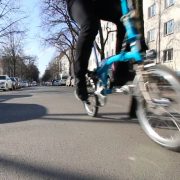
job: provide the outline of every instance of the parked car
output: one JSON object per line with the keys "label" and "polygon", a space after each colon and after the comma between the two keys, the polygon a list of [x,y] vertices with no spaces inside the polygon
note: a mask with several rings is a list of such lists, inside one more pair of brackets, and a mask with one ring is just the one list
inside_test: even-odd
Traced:
{"label": "parked car", "polygon": [[31,84],[31,86],[37,86],[37,82],[35,81],[34,80]]}
{"label": "parked car", "polygon": [[52,84],[54,86],[60,86],[61,84],[61,80],[54,80]]}
{"label": "parked car", "polygon": [[47,81],[43,83],[45,84],[43,85],[48,86],[52,86],[52,82],[51,81]]}
{"label": "parked car", "polygon": [[67,77],[65,76],[63,77],[62,78],[60,81],[61,81],[61,86],[65,86],[66,84]]}
{"label": "parked car", "polygon": [[11,91],[13,89],[13,85],[12,81],[8,75],[0,75],[0,88],[1,90],[6,91],[10,89]]}
{"label": "parked car", "polygon": [[10,77],[10,78],[12,81],[13,90],[19,89],[18,88],[18,82],[16,78],[14,77]]}
{"label": "parked car", "polygon": [[21,82],[20,78],[16,77],[15,78],[17,81],[18,88],[17,86],[18,89],[21,88]]}
{"label": "parked car", "polygon": [[28,87],[29,85],[28,81],[22,81],[21,84],[22,87]]}

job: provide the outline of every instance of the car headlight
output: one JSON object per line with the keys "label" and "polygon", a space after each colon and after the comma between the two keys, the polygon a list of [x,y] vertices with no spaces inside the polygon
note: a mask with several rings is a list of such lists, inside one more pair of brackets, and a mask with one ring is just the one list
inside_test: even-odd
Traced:
{"label": "car headlight", "polygon": [[6,83],[4,82],[0,82],[1,85],[4,85]]}

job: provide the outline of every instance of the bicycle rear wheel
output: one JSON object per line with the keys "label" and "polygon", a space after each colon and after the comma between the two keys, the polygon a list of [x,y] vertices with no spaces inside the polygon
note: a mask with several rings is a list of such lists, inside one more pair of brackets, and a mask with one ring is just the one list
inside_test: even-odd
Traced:
{"label": "bicycle rear wheel", "polygon": [[85,105],[84,106],[86,111],[88,115],[93,117],[97,116],[98,110],[98,97],[93,93],[94,94],[89,94],[88,102],[83,104]]}
{"label": "bicycle rear wheel", "polygon": [[92,78],[87,76],[87,84],[88,98],[88,102],[86,102],[84,103],[84,107],[88,115],[93,117],[97,116],[97,114],[99,109],[98,104],[98,96],[94,93],[96,89],[96,81]]}
{"label": "bicycle rear wheel", "polygon": [[[166,67],[161,65],[157,65],[150,68],[146,71],[142,72],[140,79],[138,81],[139,89],[137,97],[137,116],[140,123],[143,129],[150,138],[157,143],[171,150],[180,151],[180,83],[176,75],[173,71]],[[143,82],[143,87],[141,86]]]}

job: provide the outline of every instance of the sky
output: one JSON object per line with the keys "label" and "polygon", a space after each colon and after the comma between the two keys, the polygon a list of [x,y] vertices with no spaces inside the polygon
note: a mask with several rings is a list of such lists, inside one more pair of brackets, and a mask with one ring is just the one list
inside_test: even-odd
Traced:
{"label": "sky", "polygon": [[39,1],[41,0],[22,0],[20,1],[24,10],[28,15],[27,24],[29,30],[27,33],[27,37],[25,43],[24,50],[26,55],[38,56],[37,57],[37,65],[40,72],[40,77],[42,76],[47,66],[52,59],[56,54],[55,52],[55,48],[51,47],[47,47],[43,46],[41,36],[42,38],[43,33],[45,33],[40,27],[41,23],[40,14]]}

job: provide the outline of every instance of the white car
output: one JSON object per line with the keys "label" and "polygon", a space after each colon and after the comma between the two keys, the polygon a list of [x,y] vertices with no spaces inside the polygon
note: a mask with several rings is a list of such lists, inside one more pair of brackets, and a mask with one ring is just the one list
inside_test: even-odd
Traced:
{"label": "white car", "polygon": [[34,80],[31,84],[31,86],[37,86],[37,82],[35,81]]}
{"label": "white car", "polygon": [[4,91],[11,90],[13,89],[13,83],[9,76],[7,75],[0,75],[0,89]]}
{"label": "white car", "polygon": [[61,80],[55,80],[52,85],[55,86],[61,86]]}
{"label": "white car", "polygon": [[61,81],[61,86],[65,86],[66,84],[67,77],[62,77],[60,81]]}
{"label": "white car", "polygon": [[22,81],[21,84],[22,87],[28,87],[29,85],[30,84],[26,81]]}

